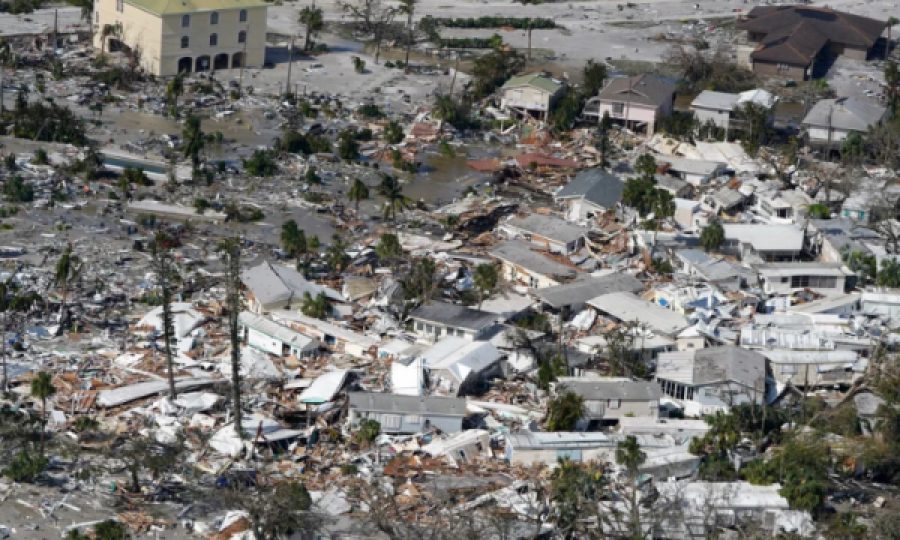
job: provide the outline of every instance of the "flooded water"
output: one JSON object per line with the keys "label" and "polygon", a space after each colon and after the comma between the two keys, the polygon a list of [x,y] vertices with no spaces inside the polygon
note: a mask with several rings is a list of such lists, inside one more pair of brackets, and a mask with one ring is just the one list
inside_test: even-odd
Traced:
{"label": "flooded water", "polygon": [[491,177],[487,174],[476,172],[467,165],[467,161],[474,159],[483,159],[497,154],[496,150],[492,149],[458,149],[454,157],[446,156],[432,152],[428,152],[421,156],[422,167],[419,173],[413,176],[404,187],[404,192],[410,197],[416,200],[422,200],[430,204],[441,205],[450,203],[454,198],[459,198],[464,190],[469,186],[473,187],[480,192]]}
{"label": "flooded water", "polygon": [[[264,118],[264,111],[241,111],[225,119],[201,118],[201,129],[206,133],[222,132],[224,142],[220,144],[209,144],[205,151],[213,158],[232,158],[251,154],[257,146],[270,146],[274,138],[280,136],[280,132],[277,128],[278,122]],[[180,136],[183,126],[171,118],[130,110],[124,110],[117,114],[103,114],[103,128],[111,130],[110,139],[117,144],[165,134]]]}

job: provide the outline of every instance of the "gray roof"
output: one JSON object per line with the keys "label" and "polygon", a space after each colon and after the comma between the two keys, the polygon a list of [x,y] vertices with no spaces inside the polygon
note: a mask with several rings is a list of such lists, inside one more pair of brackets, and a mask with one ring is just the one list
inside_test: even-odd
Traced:
{"label": "gray roof", "polygon": [[731,111],[735,106],[740,96],[736,94],[703,90],[691,103],[691,107],[718,110]]}
{"label": "gray roof", "polygon": [[532,246],[517,239],[494,245],[490,252],[493,257],[521,267],[528,271],[551,277],[557,276],[567,278],[574,278],[577,272],[572,268],[547,257],[533,250]]}
{"label": "gray roof", "polygon": [[712,201],[719,207],[726,209],[731,208],[741,203],[744,199],[744,195],[738,191],[724,185],[723,187],[711,195]]}
{"label": "gray roof", "polygon": [[708,348],[696,350],[694,357],[694,384],[703,384],[731,380],[752,388],[764,384],[766,360],[764,356],[756,352],[732,345]]}
{"label": "gray roof", "polygon": [[479,331],[496,324],[497,315],[493,313],[482,311],[464,306],[440,302],[434,302],[419,307],[410,314],[410,318],[419,319],[452,327]]}
{"label": "gray roof", "polygon": [[863,132],[868,131],[869,127],[878,123],[885,116],[886,108],[852,97],[842,98],[821,100],[815,104],[804,119],[802,124],[811,126],[828,127]]}
{"label": "gray roof", "polygon": [[766,263],[752,265],[761,275],[768,277],[788,277],[798,275],[830,276],[839,277],[853,275],[853,273],[845,268],[843,263],[839,262],[780,262],[776,263]]}
{"label": "gray roof", "polygon": [[688,264],[695,265],[705,263],[713,259],[709,254],[703,251],[694,249],[682,249],[676,251],[675,255]]}
{"label": "gray roof", "polygon": [[627,322],[636,321],[645,325],[655,331],[668,335],[672,335],[689,326],[687,319],[677,312],[665,308],[636,296],[628,292],[617,292],[598,296],[586,302],[600,311],[608,314],[620,321]]}
{"label": "gray roof", "polygon": [[613,208],[621,199],[624,183],[616,176],[601,169],[589,169],[579,173],[565,186],[556,194],[556,199],[584,199],[598,206],[605,208]]}
{"label": "gray roof", "polygon": [[636,293],[644,290],[645,286],[640,280],[628,274],[620,273],[615,273],[600,277],[586,277],[575,282],[536,290],[534,294],[544,302],[556,308],[576,304],[584,303],[588,300],[604,294],[615,292],[631,292]]}
{"label": "gray roof", "polygon": [[658,107],[673,97],[676,90],[675,84],[655,75],[644,74],[632,77],[612,79],[600,92],[598,96],[603,100],[633,103]]}
{"label": "gray roof", "polygon": [[662,395],[661,388],[658,383],[647,381],[622,381],[606,381],[572,382],[560,383],[557,387],[557,393],[571,391],[581,396],[586,400],[592,401],[614,399],[629,401],[641,401],[658,400]]}
{"label": "gray roof", "polygon": [[266,318],[247,311],[239,313],[239,323],[243,325],[256,330],[283,343],[291,344],[300,349],[303,349],[318,345],[318,340]]}
{"label": "gray roof", "polygon": [[380,393],[353,392],[348,393],[349,407],[356,410],[401,414],[429,414],[464,417],[467,413],[466,406],[466,400],[457,398],[434,396],[412,396],[396,394]]}
{"label": "gray roof", "polygon": [[523,217],[514,217],[508,220],[506,224],[524,231],[547,238],[564,243],[570,243],[584,236],[587,231],[587,229],[572,224],[560,218],[533,213]]}
{"label": "gray roof", "polygon": [[304,278],[302,274],[291,268],[284,266],[274,266],[266,260],[256,266],[242,271],[241,279],[244,284],[261,304],[266,305],[291,299],[299,304],[302,300],[303,293],[307,292],[314,297],[323,292],[332,300],[343,302],[344,299],[340,293],[329,288],[310,282]]}
{"label": "gray roof", "polygon": [[682,173],[701,175],[711,175],[726,168],[727,164],[723,162],[703,160],[656,154],[653,155],[658,165],[669,164],[669,170]]}
{"label": "gray roof", "polygon": [[673,194],[690,184],[689,183],[679,178],[666,174],[657,174],[655,177],[657,187],[663,189],[669,190],[673,192]]}
{"label": "gray roof", "polygon": [[726,240],[736,240],[742,243],[750,244],[756,251],[799,251],[803,248],[804,231],[795,225],[735,224],[723,224]]}

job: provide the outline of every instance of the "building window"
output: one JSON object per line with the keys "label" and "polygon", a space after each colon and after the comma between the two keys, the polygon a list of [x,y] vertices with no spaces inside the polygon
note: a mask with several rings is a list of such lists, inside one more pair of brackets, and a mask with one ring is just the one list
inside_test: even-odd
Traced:
{"label": "building window", "polygon": [[238,43],[245,43],[246,41],[246,31],[243,31],[243,30],[239,32],[238,41]]}
{"label": "building window", "polygon": [[405,422],[409,424],[418,424],[422,423],[421,416],[415,415],[406,415],[404,419]]}
{"label": "building window", "polygon": [[95,22],[99,24],[100,20],[99,12],[95,13]]}
{"label": "building window", "polygon": [[185,36],[184,35],[181,39],[181,49],[185,49],[189,47],[189,37]]}
{"label": "building window", "polygon": [[837,285],[837,278],[833,276],[791,276],[791,288],[804,288],[806,287],[834,289]]}
{"label": "building window", "polygon": [[781,366],[780,367],[780,373],[783,374],[797,374],[798,370],[796,365],[783,365]]}
{"label": "building window", "polygon": [[620,407],[620,400],[618,399],[612,399],[608,400],[608,408],[611,409],[619,409]]}
{"label": "building window", "polygon": [[209,41],[209,45],[215,47],[213,46],[217,46],[217,41],[218,41],[216,33],[214,33],[210,35]]}
{"label": "building window", "polygon": [[219,15],[217,12],[213,12],[210,17],[210,24],[213,25],[217,25],[219,22]]}
{"label": "building window", "polygon": [[416,330],[421,332],[422,331],[424,330],[424,324],[420,321],[416,323]]}
{"label": "building window", "polygon": [[117,0],[116,5],[116,10],[119,12],[123,12],[124,10],[124,0]]}
{"label": "building window", "polygon": [[182,20],[182,24],[180,25],[184,28],[190,27],[190,15],[183,15]]}
{"label": "building window", "polygon": [[383,414],[381,417],[381,421],[380,423],[383,428],[390,429],[399,429],[401,425],[401,416],[397,415]]}
{"label": "building window", "polygon": [[612,104],[612,109],[614,114],[623,114],[624,110],[624,103],[618,102]]}
{"label": "building window", "polygon": [[239,16],[239,22],[246,22],[248,17],[247,10],[246,11],[245,9],[240,11]]}

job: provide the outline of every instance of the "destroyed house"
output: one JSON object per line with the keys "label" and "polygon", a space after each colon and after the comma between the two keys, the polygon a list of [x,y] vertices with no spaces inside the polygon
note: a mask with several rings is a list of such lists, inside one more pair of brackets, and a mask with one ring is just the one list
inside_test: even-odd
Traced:
{"label": "destroyed house", "polygon": [[526,287],[536,289],[550,287],[569,282],[576,277],[577,273],[576,269],[551,258],[535,250],[532,245],[519,240],[511,240],[493,246],[489,254],[502,263],[502,273],[505,279],[515,284],[520,284]]}
{"label": "destroyed house", "polygon": [[490,372],[497,368],[501,355],[491,342],[477,341],[471,342],[459,337],[445,337],[440,341],[417,355],[422,361],[422,365],[429,375],[434,388],[445,395],[460,395],[466,393],[475,386]]}
{"label": "destroyed house", "polygon": [[659,386],[649,381],[633,381],[621,379],[607,381],[603,380],[575,382],[564,382],[557,384],[554,390],[557,394],[572,392],[583,398],[586,414],[586,420],[615,421],[622,417],[629,416],[658,418],[659,408],[659,400],[662,396]]}
{"label": "destroyed house", "polygon": [[683,403],[686,414],[695,416],[713,414],[719,411],[727,412],[731,407],[745,403],[762,403],[766,393],[766,358],[759,353],[731,345],[665,353],[658,356],[656,380],[663,392],[668,396]]}
{"label": "destroyed house", "polygon": [[379,340],[356,332],[348,328],[310,317],[291,311],[280,310],[272,313],[275,320],[305,335],[314,337],[320,341],[323,346],[333,353],[342,353],[357,357],[364,357],[369,356],[376,357],[378,353]]}
{"label": "destroyed house", "polygon": [[325,294],[331,302],[343,302],[344,298],[340,293],[331,289],[309,281],[301,273],[290,267],[273,265],[267,261],[263,261],[258,265],[244,270],[241,275],[242,282],[247,291],[248,297],[248,305],[251,312],[261,314],[276,310],[288,310],[300,308],[305,294],[315,297],[321,294]]}
{"label": "destroyed house", "polygon": [[413,322],[413,329],[419,337],[429,341],[435,341],[445,336],[455,336],[464,338],[469,341],[474,341],[483,336],[486,330],[495,326],[497,315],[493,313],[482,311],[464,306],[440,302],[431,302],[415,309],[410,315]]}
{"label": "destroyed house", "polygon": [[629,292],[617,292],[599,296],[590,300],[586,303],[596,309],[601,315],[611,318],[620,323],[636,323],[641,327],[674,339],[682,329],[689,327],[687,319],[681,314],[639,297]]}
{"label": "destroyed house", "polygon": [[250,346],[273,355],[280,356],[308,357],[316,355],[319,349],[319,341],[264,317],[246,311],[239,314],[239,322],[241,329],[241,335],[244,341]]}
{"label": "destroyed house", "polygon": [[579,222],[592,219],[616,207],[621,198],[624,184],[618,177],[601,169],[589,169],[579,173],[566,185],[555,194],[556,201],[560,201],[567,206],[566,216],[569,221]]}
{"label": "destroyed house", "polygon": [[[515,464],[530,465],[538,462],[554,467],[560,459],[567,459],[573,462],[583,462],[598,461],[604,463],[614,463],[617,446],[626,437],[598,432],[534,432],[526,430],[506,435],[506,459]],[[664,437],[641,436],[636,437],[643,451],[653,448],[668,448],[672,446],[672,440]]]}
{"label": "destroyed house", "polygon": [[846,350],[791,350],[766,348],[759,351],[768,360],[772,377],[779,383],[792,385],[801,388],[837,385],[852,385],[863,377],[868,366],[867,359],[861,358],[857,352]]}
{"label": "destroyed house", "polygon": [[816,61],[842,56],[863,61],[871,56],[886,26],[886,22],[830,9],[803,5],[787,5],[783,6],[756,6],[747,15],[747,20],[740,22],[738,28],[746,33],[747,43],[754,48],[749,57],[752,69],[757,75],[790,78],[801,81],[825,75],[816,71]]}
{"label": "destroyed house", "polygon": [[645,288],[644,284],[633,276],[623,273],[613,273],[601,277],[585,276],[570,283],[536,290],[532,293],[544,304],[555,310],[567,310],[571,313],[581,310],[589,299],[605,294],[617,292],[641,293]]}
{"label": "destroyed house", "polygon": [[462,422],[467,413],[465,400],[451,397],[429,396],[412,396],[395,394],[352,392],[348,394],[348,418],[351,425],[358,424],[364,419],[374,420],[380,423],[381,432],[391,434],[418,433],[436,429],[444,433],[456,433],[462,431]]}
{"label": "destroyed house", "polygon": [[523,217],[515,216],[500,224],[499,230],[510,238],[521,238],[528,242],[556,253],[569,254],[580,249],[584,244],[584,236],[588,230],[572,224],[560,218],[533,213]]}

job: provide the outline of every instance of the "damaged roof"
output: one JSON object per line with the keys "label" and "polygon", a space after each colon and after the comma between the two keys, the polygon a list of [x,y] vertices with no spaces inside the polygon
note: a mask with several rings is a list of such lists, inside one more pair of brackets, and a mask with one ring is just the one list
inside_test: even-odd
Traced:
{"label": "damaged roof", "polygon": [[356,392],[348,393],[350,408],[358,410],[397,414],[435,414],[464,417],[467,413],[465,399],[437,396],[414,396],[395,394]]}
{"label": "damaged roof", "polygon": [[409,315],[412,318],[457,328],[461,328],[479,331],[492,326],[496,323],[497,315],[493,313],[482,311],[464,306],[440,302],[432,302],[417,308]]}
{"label": "damaged roof", "polygon": [[863,132],[868,131],[870,127],[880,122],[886,113],[886,108],[851,97],[844,97],[835,99],[826,99],[818,101],[807,114],[802,123],[806,125],[824,127]]}
{"label": "damaged roof", "polygon": [[519,240],[511,240],[496,245],[491,249],[490,254],[498,259],[508,263],[520,266],[527,271],[546,276],[568,278],[576,277],[576,271],[572,268],[547,257],[532,249],[532,246]]}
{"label": "damaged roof", "polygon": [[612,208],[621,200],[621,196],[624,189],[624,183],[616,176],[598,168],[583,171],[578,174],[556,194],[555,198],[559,200],[574,199],[584,199],[598,206],[605,208]]}
{"label": "damaged roof", "polygon": [[637,293],[644,290],[644,284],[636,278],[628,274],[622,273],[615,273],[600,277],[587,276],[572,283],[535,290],[534,294],[544,302],[556,308],[583,303],[588,299],[614,292],[628,292]]}
{"label": "damaged roof", "polygon": [[609,381],[599,381],[585,382],[566,382],[558,385],[558,391],[571,391],[581,396],[586,400],[593,401],[615,399],[627,401],[639,401],[658,400],[662,395],[662,390],[658,383],[650,381],[629,381],[625,380]]}

